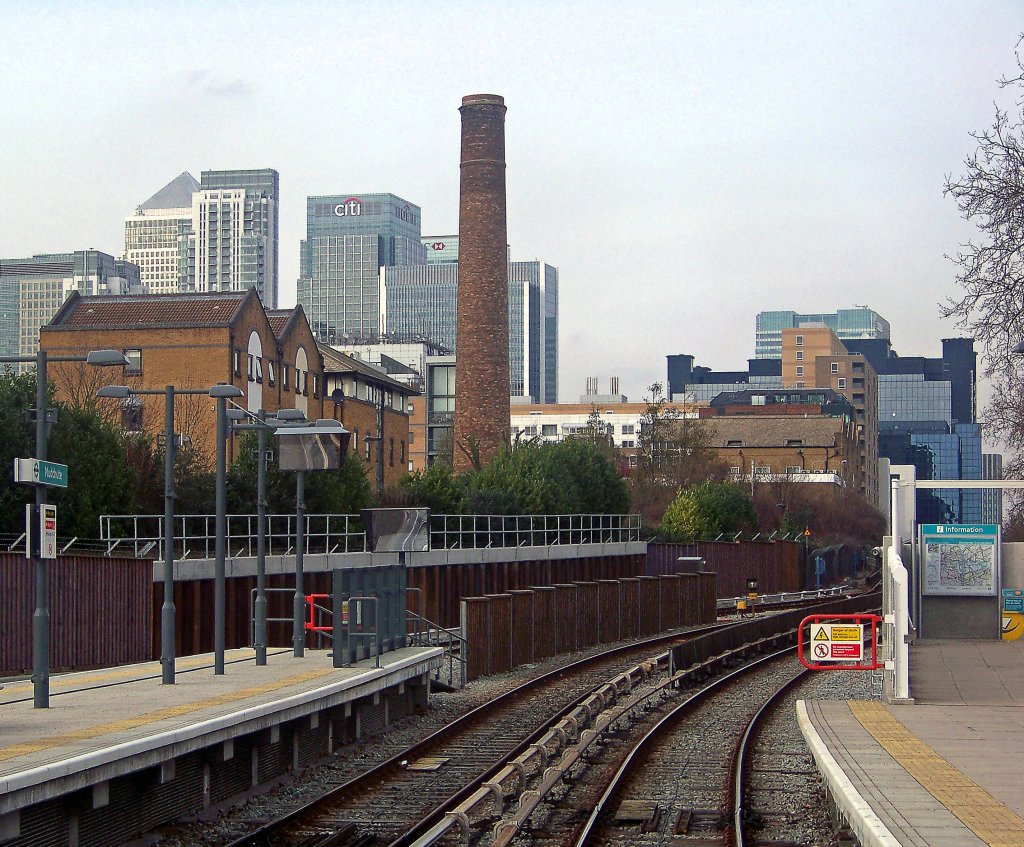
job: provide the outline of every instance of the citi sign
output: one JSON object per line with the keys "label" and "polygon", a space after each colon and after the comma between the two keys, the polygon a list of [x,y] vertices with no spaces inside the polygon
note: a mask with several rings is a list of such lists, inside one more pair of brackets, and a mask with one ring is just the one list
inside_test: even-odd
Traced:
{"label": "citi sign", "polygon": [[351,197],[346,199],[341,203],[334,206],[334,215],[339,217],[352,216],[360,216],[362,212],[362,204],[361,199],[355,197]]}

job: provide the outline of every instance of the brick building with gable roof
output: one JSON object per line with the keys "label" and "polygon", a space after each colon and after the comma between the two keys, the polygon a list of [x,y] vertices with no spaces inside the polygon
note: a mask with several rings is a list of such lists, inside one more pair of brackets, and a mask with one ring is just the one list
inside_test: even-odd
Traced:
{"label": "brick building with gable roof", "polygon": [[[96,389],[105,384],[124,384],[130,388],[161,391],[169,384],[178,389],[206,389],[218,383],[236,384],[245,394],[236,402],[250,411],[299,408],[311,419],[333,416],[333,404],[325,401],[323,360],[301,307],[266,312],[254,288],[243,292],[83,297],[74,292],[40,334],[40,346],[51,354],[83,354],[91,350],[112,348],[124,351],[129,360],[122,374],[113,369],[92,369],[76,363],[52,363],[48,374],[60,399],[82,404],[94,402]],[[176,398],[175,429],[193,439],[193,443],[211,462],[215,452],[215,402],[199,395]],[[145,394],[122,403],[122,424],[162,437],[164,429],[164,397]],[[229,462],[234,456],[234,438],[229,444]]]}

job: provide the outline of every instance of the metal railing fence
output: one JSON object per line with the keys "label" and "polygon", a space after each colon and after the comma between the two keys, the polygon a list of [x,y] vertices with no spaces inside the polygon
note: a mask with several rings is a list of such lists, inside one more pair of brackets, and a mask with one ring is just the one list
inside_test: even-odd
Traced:
{"label": "metal railing fence", "polygon": [[[431,515],[430,549],[442,549],[540,546],[635,542],[641,540],[641,522],[639,514],[580,514],[572,515]],[[137,557],[163,558],[164,520],[163,515],[102,515],[100,519],[100,538],[107,555],[130,552]],[[310,514],[305,516],[306,553],[346,553],[367,551],[366,538],[359,515]],[[215,555],[215,515],[180,515],[173,520],[174,556],[178,559],[210,558]],[[255,514],[226,515],[228,557],[256,556],[258,520]],[[294,553],[296,515],[267,515],[266,555],[287,555]]]}

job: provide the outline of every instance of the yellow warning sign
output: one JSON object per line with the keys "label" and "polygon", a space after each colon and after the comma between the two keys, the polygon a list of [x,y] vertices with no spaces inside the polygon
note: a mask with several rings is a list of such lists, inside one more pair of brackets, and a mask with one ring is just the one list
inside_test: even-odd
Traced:
{"label": "yellow warning sign", "polygon": [[831,640],[836,641],[862,641],[861,627],[857,626],[832,626],[831,631]]}
{"label": "yellow warning sign", "polygon": [[817,633],[814,637],[814,641],[829,641],[830,639],[828,633],[824,627],[818,627]]}

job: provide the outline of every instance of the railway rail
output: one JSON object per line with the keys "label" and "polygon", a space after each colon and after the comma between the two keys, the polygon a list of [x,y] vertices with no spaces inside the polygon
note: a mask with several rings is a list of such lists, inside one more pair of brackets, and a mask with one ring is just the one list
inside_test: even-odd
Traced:
{"label": "railway rail", "polygon": [[[658,716],[685,686],[689,687],[746,658],[795,640],[796,625],[806,609],[662,636],[600,653],[543,675],[470,712],[379,765],[352,776],[321,797],[229,843],[228,847],[346,847],[353,844],[405,847],[460,843],[509,844],[530,831],[531,820],[545,816],[544,806],[574,783],[573,773],[605,757],[631,725]],[[814,612],[837,612],[877,605],[877,599],[861,598],[814,606]],[[700,823],[691,813],[687,828]],[[596,808],[592,797],[583,808]],[[607,812],[609,800],[599,806]],[[722,823],[721,831],[734,829]]]}

